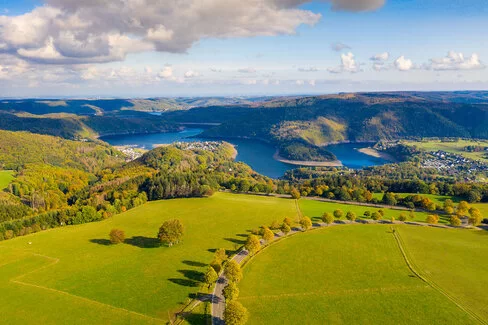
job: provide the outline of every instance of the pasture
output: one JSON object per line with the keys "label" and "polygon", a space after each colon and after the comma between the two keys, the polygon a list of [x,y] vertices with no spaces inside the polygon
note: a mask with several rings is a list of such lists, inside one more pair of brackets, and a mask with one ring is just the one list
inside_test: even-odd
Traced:
{"label": "pasture", "polygon": [[[305,215],[310,217],[314,221],[318,221],[324,212],[328,212],[333,213],[334,210],[341,209],[344,213],[342,220],[346,220],[345,215],[348,211],[355,212],[358,218],[365,218],[363,215],[365,211],[370,211],[371,213],[379,210],[379,208],[364,206],[346,204],[326,202],[302,199],[299,202],[301,212]],[[396,220],[400,214],[403,213],[409,214],[409,211],[383,208],[385,214],[383,218],[385,220],[390,220],[393,216]],[[415,212],[415,218],[411,221],[425,222],[428,213],[424,212]],[[447,223],[447,217],[441,216],[439,223]]]}
{"label": "pasture", "polygon": [[0,170],[0,190],[2,190],[6,188],[14,178],[13,173],[13,171],[7,170]]}
{"label": "pasture", "polygon": [[488,162],[487,155],[488,151],[484,150],[477,152],[470,152],[465,150],[465,147],[469,146],[473,146],[488,147],[488,141],[463,140],[459,140],[454,142],[443,142],[439,140],[434,140],[430,140],[422,141],[402,141],[405,145],[415,146],[420,149],[430,152],[440,150],[460,155],[467,158],[484,162]]}
{"label": "pasture", "polygon": [[[293,218],[297,215],[294,200],[241,195],[217,193],[210,198],[198,199],[181,199],[153,202],[101,222],[54,229],[0,243],[0,323],[45,324],[98,324],[102,323],[119,324],[142,324],[165,323],[173,313],[179,311],[201,287],[200,279],[213,257],[213,251],[218,248],[234,249],[243,243],[248,230],[287,216]],[[182,243],[172,247],[159,247],[156,238],[157,231],[164,220],[179,218],[183,223],[186,230]],[[113,227],[125,230],[126,242],[118,245],[109,245],[108,234]],[[202,319],[197,314],[194,319]]]}
{"label": "pasture", "polygon": [[[239,301],[250,311],[250,324],[423,324],[477,324],[476,320],[441,293],[419,278],[409,269],[389,225],[344,225],[325,228],[295,235],[269,247],[260,253],[245,266],[243,279],[239,285],[240,291]],[[470,306],[475,298],[479,302],[472,307],[482,314],[480,309],[487,304],[488,294],[482,290],[487,286],[486,268],[488,264],[485,259],[488,236],[477,231],[436,229],[424,227],[402,225],[394,227],[400,232],[410,256],[414,256],[416,267],[425,267],[421,272],[430,274],[429,278],[456,295],[457,299]],[[411,245],[418,238],[422,238],[420,244]],[[442,250],[446,242],[450,243],[447,250]],[[428,261],[433,256],[437,256],[433,262]],[[483,245],[485,250],[474,249]],[[464,283],[468,287],[463,291]],[[478,288],[473,284],[478,281]],[[451,267],[458,268],[452,272]],[[481,268],[481,274],[476,275]],[[464,255],[459,253],[466,250]],[[484,315],[485,322],[488,317]]]}

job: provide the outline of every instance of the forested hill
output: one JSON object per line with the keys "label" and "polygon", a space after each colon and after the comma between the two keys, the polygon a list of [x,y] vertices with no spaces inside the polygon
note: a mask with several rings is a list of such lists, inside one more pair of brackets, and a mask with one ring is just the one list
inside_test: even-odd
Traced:
{"label": "forested hill", "polygon": [[445,137],[488,138],[488,104],[475,104],[450,102],[440,98],[434,100],[416,96],[410,92],[407,96],[399,94],[351,94],[277,99],[264,104],[244,107],[216,107],[192,109],[186,112],[176,112],[165,114],[169,119],[180,122],[207,122],[222,123],[220,126],[207,130],[205,136],[231,136],[264,138],[277,142],[296,140],[301,140],[315,145],[339,141],[372,141],[410,137]]}

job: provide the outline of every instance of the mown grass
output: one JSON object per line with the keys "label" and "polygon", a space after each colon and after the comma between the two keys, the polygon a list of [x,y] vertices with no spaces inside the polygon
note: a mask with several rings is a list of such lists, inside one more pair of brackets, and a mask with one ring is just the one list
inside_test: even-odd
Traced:
{"label": "mown grass", "polygon": [[[357,217],[365,218],[363,214],[366,211],[374,212],[379,210],[378,208],[345,204],[325,202],[303,199],[299,201],[300,208],[303,214],[312,218],[313,220],[318,221],[324,212],[328,212],[333,213],[334,210],[341,209],[344,213],[342,220],[346,220],[345,215],[348,211],[356,213]],[[409,211],[390,209],[382,208],[385,214],[383,218],[385,220],[389,220],[393,217],[398,220],[398,216],[402,213],[409,215]],[[429,213],[423,212],[415,212],[415,217],[412,221],[426,222],[425,221]],[[439,223],[447,223],[448,221],[447,217],[441,215]]]}
{"label": "mown grass", "polygon": [[[242,244],[249,230],[277,219],[281,220],[286,216],[295,218],[296,208],[293,200],[218,193],[211,198],[199,199],[183,199],[153,202],[101,222],[50,230],[0,243],[0,322],[31,324],[81,323],[90,324],[110,323],[114,324],[166,322],[172,313],[180,310],[199,289],[201,278],[213,256],[213,250],[222,247],[231,251]],[[161,222],[174,218],[180,219],[187,230],[182,243],[172,247],[157,247],[156,235]],[[108,233],[113,228],[119,228],[125,231],[127,243],[109,246]],[[21,275],[20,281],[26,284],[11,282]],[[198,314],[189,316],[198,319]]]}
{"label": "mown grass", "polygon": [[455,298],[486,321],[488,321],[488,293],[486,289],[488,285],[488,231],[483,230],[473,231],[424,228],[401,227],[399,233],[406,246],[409,258],[422,275],[437,284]]}
{"label": "mown grass", "polygon": [[[443,295],[415,276],[408,267],[391,232],[390,225],[346,225],[326,228],[296,235],[272,246],[260,253],[245,266],[243,279],[240,284],[240,295],[239,300],[250,312],[249,324],[450,324],[474,324],[474,320]],[[404,225],[399,227],[413,232],[423,229],[424,233],[424,242],[430,239],[425,233],[431,232],[437,234],[437,230]],[[486,293],[478,293],[478,299],[486,302]],[[476,272],[476,268],[465,272],[469,274]],[[445,259],[450,259],[450,254],[443,254]],[[449,269],[443,268],[443,272],[449,273]],[[425,250],[425,246],[414,249]]]}
{"label": "mown grass", "polygon": [[6,188],[14,178],[13,173],[13,171],[7,170],[0,170],[0,190],[2,190]]}
{"label": "mown grass", "polygon": [[[447,196],[432,194],[417,194],[421,196],[428,198],[438,205],[442,207],[445,201],[445,200],[450,199],[455,203],[457,203],[462,200],[461,199],[457,197]],[[380,200],[383,198],[384,193],[373,193],[373,198]],[[417,195],[414,193],[394,193],[401,197],[405,197],[411,195]]]}

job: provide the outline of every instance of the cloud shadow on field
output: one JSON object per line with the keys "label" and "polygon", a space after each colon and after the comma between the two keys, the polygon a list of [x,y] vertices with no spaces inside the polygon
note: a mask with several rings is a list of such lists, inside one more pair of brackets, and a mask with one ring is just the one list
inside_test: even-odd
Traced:
{"label": "cloud shadow on field", "polygon": [[141,236],[135,236],[124,240],[124,243],[141,248],[154,248],[161,247],[161,244],[158,238],[153,238]]}
{"label": "cloud shadow on field", "polygon": [[93,243],[106,246],[112,245],[111,244],[110,240],[106,239],[91,239],[89,240],[92,244]]}

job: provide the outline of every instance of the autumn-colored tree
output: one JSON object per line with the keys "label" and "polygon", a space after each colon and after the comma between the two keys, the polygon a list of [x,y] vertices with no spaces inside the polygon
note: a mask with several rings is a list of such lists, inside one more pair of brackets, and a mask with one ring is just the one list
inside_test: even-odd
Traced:
{"label": "autumn-colored tree", "polygon": [[288,217],[285,217],[283,221],[283,223],[284,223],[291,227],[293,223],[292,219]]}
{"label": "autumn-colored tree", "polygon": [[451,226],[459,227],[461,224],[461,220],[458,216],[454,215],[450,217],[450,222]]}
{"label": "autumn-colored tree", "polygon": [[274,238],[275,236],[273,232],[267,227],[265,227],[263,233],[263,239],[267,242],[271,242]]}
{"label": "autumn-colored tree", "polygon": [[290,226],[288,224],[284,223],[283,223],[280,229],[283,234],[287,235],[291,230]]}
{"label": "autumn-colored tree", "polygon": [[208,286],[210,289],[210,286],[216,282],[218,278],[218,275],[214,268],[210,266],[207,270],[204,276],[204,281]]}
{"label": "autumn-colored tree", "polygon": [[297,189],[293,187],[290,191],[290,195],[291,195],[293,199],[297,200],[300,199],[301,196],[300,193]]}
{"label": "autumn-colored tree", "polygon": [[467,215],[468,212],[470,207],[468,203],[469,202],[464,201],[460,201],[458,205],[456,210],[456,214],[459,216],[463,216]]}
{"label": "autumn-colored tree", "polygon": [[305,216],[300,219],[300,224],[303,230],[305,231],[311,228],[312,226],[312,222],[310,218],[306,216]]}
{"label": "autumn-colored tree", "polygon": [[476,208],[470,208],[469,211],[470,216],[468,219],[468,223],[473,226],[478,226],[481,222],[483,218],[483,217],[480,211]]}
{"label": "autumn-colored tree", "polygon": [[227,302],[237,299],[237,298],[239,294],[239,290],[235,282],[230,282],[224,288],[223,290],[223,294]]}
{"label": "autumn-colored tree", "polygon": [[224,269],[224,273],[226,277],[229,281],[235,282],[239,282],[242,278],[242,271],[240,265],[234,260],[230,260],[225,264]]}
{"label": "autumn-colored tree", "polygon": [[271,224],[269,228],[273,230],[278,230],[280,228],[280,224],[278,220],[274,220]]}
{"label": "autumn-colored tree", "polygon": [[253,234],[249,235],[246,242],[245,247],[249,252],[252,255],[259,251],[261,247],[261,244],[259,238],[255,235],[251,235]]}
{"label": "autumn-colored tree", "polygon": [[246,323],[249,317],[247,309],[240,303],[239,302],[234,300],[235,301],[230,301],[226,304],[226,308],[224,314],[224,319],[226,324],[229,325],[242,325]]}
{"label": "autumn-colored tree", "polygon": [[395,218],[393,215],[390,219],[390,222],[393,223],[395,222]]}
{"label": "autumn-colored tree", "polygon": [[380,220],[382,219],[382,215],[378,212],[373,212],[371,218],[376,221]]}
{"label": "autumn-colored tree", "polygon": [[169,220],[164,222],[160,228],[158,233],[158,237],[161,242],[171,247],[173,245],[179,243],[182,237],[184,232],[184,228],[182,223],[178,219]]}
{"label": "autumn-colored tree", "polygon": [[437,224],[439,220],[439,216],[437,215],[436,215],[430,214],[432,215],[428,215],[426,219],[426,222],[430,224]]}
{"label": "autumn-colored tree", "polygon": [[368,210],[366,211],[365,211],[363,215],[366,217],[370,217],[371,216],[371,212]]}
{"label": "autumn-colored tree", "polygon": [[338,219],[342,218],[344,214],[342,210],[340,209],[336,209],[333,213],[335,218]]}
{"label": "autumn-colored tree", "polygon": [[331,213],[327,212],[325,212],[322,216],[322,221],[328,225],[334,222],[334,217]]}
{"label": "autumn-colored tree", "polygon": [[415,218],[415,213],[412,209],[409,213],[409,219],[412,220]]}
{"label": "autumn-colored tree", "polygon": [[123,243],[125,240],[125,234],[123,230],[119,229],[112,229],[109,234],[110,240],[110,241],[112,244],[116,244]]}
{"label": "autumn-colored tree", "polygon": [[398,217],[398,220],[404,222],[407,220],[407,216],[406,213],[402,212]]}
{"label": "autumn-colored tree", "polygon": [[228,258],[226,251],[224,248],[221,248],[216,250],[214,256],[214,260],[221,264],[227,260]]}
{"label": "autumn-colored tree", "polygon": [[354,222],[356,219],[357,218],[355,213],[350,211],[349,210],[346,214],[346,219],[352,222]]}

